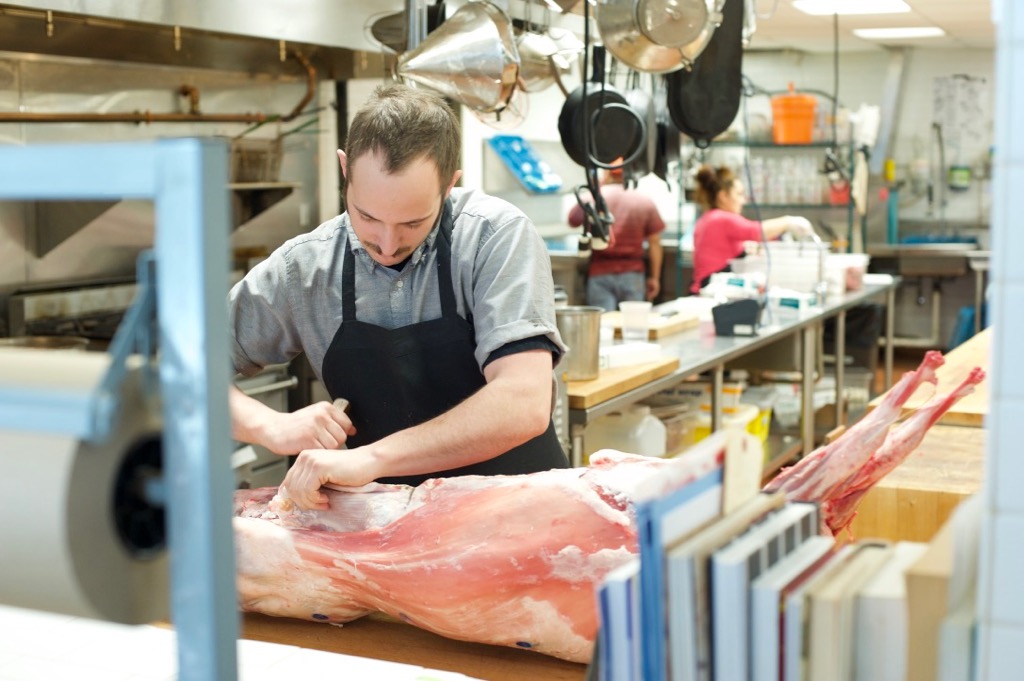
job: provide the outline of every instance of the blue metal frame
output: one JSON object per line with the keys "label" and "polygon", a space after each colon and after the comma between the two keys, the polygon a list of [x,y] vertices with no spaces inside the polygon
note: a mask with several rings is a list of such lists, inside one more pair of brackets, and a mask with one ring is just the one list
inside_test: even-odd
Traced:
{"label": "blue metal frame", "polygon": [[[160,375],[164,422],[164,471],[169,504],[167,511],[170,548],[172,618],[178,634],[179,679],[183,681],[223,681],[237,678],[236,642],[238,634],[231,513],[232,484],[227,388],[229,380],[226,305],[229,220],[227,150],[224,142],[211,139],[168,139],[149,143],[16,146],[0,146],[0,200],[53,199],[150,199],[156,206],[157,313],[159,329]],[[87,436],[95,435],[94,405],[97,394],[0,394],[0,426]]]}

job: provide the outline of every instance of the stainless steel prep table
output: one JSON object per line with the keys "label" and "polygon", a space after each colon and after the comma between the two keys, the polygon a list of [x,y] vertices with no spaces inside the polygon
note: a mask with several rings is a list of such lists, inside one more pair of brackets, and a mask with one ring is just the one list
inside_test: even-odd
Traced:
{"label": "stainless steel prep table", "polygon": [[[892,343],[894,296],[901,279],[894,276],[884,283],[875,279],[865,283],[861,290],[848,293],[800,316],[782,320],[772,326],[761,328],[755,337],[720,337],[701,328],[693,329],[658,340],[664,355],[679,358],[680,364],[674,372],[588,408],[569,410],[573,465],[583,465],[583,432],[586,425],[600,416],[618,410],[705,371],[712,371],[712,431],[721,426],[721,397],[726,363],[788,336],[799,335],[802,361],[801,448],[805,455],[813,449],[813,384],[817,337],[825,320],[836,317],[836,358],[845,355],[845,320],[847,309],[873,298],[884,296],[886,311],[886,339],[884,360],[886,389],[892,385],[893,348]],[[836,404],[841,406],[844,375],[843,362],[836,362]],[[845,423],[845,409],[836,408],[837,427]]]}

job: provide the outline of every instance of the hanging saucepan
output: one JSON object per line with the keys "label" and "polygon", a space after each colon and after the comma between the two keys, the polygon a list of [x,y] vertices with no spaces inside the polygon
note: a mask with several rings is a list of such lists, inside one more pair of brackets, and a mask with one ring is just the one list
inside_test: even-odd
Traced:
{"label": "hanging saucepan", "polygon": [[520,66],[518,88],[531,93],[539,92],[546,89],[555,83],[554,63],[551,59],[558,53],[558,47],[547,34],[529,31],[524,31],[517,37],[517,44],[520,60]]}
{"label": "hanging saucepan", "polygon": [[[528,92],[539,92],[554,84],[555,78],[552,68],[551,56],[558,52],[558,47],[539,25],[535,24],[532,19],[533,2],[526,2],[522,30],[518,32],[516,39],[520,62],[518,89]],[[550,10],[546,10],[546,16],[549,16]]]}
{"label": "hanging saucepan", "polygon": [[728,129],[738,113],[742,91],[742,40],[744,3],[737,0],[731,0],[724,5],[722,22],[715,31],[706,48],[690,70],[672,73],[666,77],[668,86],[667,101],[671,117],[679,130],[693,138],[698,147],[707,147],[712,139]]}
{"label": "hanging saucepan", "polygon": [[620,156],[627,165],[646,149],[646,131],[643,119],[630,107],[624,94],[604,81],[604,48],[594,45],[592,55],[593,69],[593,81],[581,85],[569,94],[561,110],[558,122],[558,128],[563,146],[572,160],[583,167],[607,167]]}
{"label": "hanging saucepan", "polygon": [[623,170],[624,183],[628,186],[634,185],[638,180],[652,172],[654,168],[657,143],[656,126],[657,122],[654,102],[651,95],[641,87],[639,73],[633,72],[629,79],[630,87],[626,90],[625,96],[629,105],[644,122],[646,132],[645,139],[644,151],[638,155],[633,162],[625,166]]}
{"label": "hanging saucepan", "polygon": [[690,65],[707,43],[720,17],[719,10],[724,0],[603,0],[595,6],[596,23],[604,45],[619,60],[637,70],[655,73],[669,73]]}
{"label": "hanging saucepan", "polygon": [[[370,28],[371,34],[381,45],[399,53],[406,51],[408,43],[407,34],[409,21],[404,10],[376,18]],[[441,0],[432,5],[426,7],[427,19],[427,35],[445,21],[445,3]]]}

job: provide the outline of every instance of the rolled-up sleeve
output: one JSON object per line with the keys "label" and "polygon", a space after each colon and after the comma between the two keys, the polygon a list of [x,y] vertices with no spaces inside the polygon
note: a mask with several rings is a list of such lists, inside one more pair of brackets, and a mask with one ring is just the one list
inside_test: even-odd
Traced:
{"label": "rolled-up sleeve", "polygon": [[294,289],[288,279],[288,263],[280,250],[255,267],[230,290],[228,298],[229,312],[229,329],[231,337],[231,357],[235,372],[250,376],[268,365],[290,361],[303,349],[297,334],[292,305],[289,298]]}
{"label": "rolled-up sleeve", "polygon": [[546,336],[557,348],[556,365],[566,349],[559,336],[555,322],[554,295],[550,259],[543,241],[527,218],[520,215],[481,231],[472,271],[471,309],[476,335],[476,359],[481,368],[493,352],[508,343],[538,336]]}

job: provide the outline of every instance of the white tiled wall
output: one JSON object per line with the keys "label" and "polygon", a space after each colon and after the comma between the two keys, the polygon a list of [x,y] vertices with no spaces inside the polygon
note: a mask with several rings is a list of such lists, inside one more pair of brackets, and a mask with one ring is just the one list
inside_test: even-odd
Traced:
{"label": "white tiled wall", "polygon": [[995,148],[991,279],[993,287],[993,320],[997,335],[992,347],[991,378],[993,406],[987,426],[989,430],[986,478],[986,516],[982,544],[980,590],[980,623],[978,680],[1020,679],[1024,663],[1024,544],[1024,464],[1020,447],[1021,419],[1024,415],[1024,364],[1019,353],[1024,326],[1021,301],[1024,294],[1024,230],[1020,229],[1019,218],[1024,212],[1024,131],[1020,128],[1024,115],[1024,14],[1024,4],[1013,0],[995,0],[993,6],[997,27]]}

